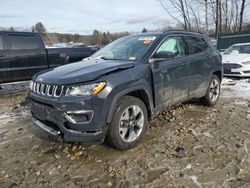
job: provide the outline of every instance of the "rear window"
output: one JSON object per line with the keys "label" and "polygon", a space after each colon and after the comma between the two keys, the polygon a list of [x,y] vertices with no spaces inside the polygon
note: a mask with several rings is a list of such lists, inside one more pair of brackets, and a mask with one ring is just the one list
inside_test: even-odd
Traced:
{"label": "rear window", "polygon": [[3,44],[2,35],[0,35],[0,50],[3,50]]}
{"label": "rear window", "polygon": [[39,47],[39,39],[38,41],[36,36],[29,35],[31,36],[25,35],[9,35],[10,45],[10,49],[15,50],[25,50],[38,49]]}
{"label": "rear window", "polygon": [[197,37],[191,37],[187,36],[186,38],[185,36],[185,41],[186,41],[189,54],[193,54],[198,53],[203,51],[204,40],[203,42],[202,39]]}

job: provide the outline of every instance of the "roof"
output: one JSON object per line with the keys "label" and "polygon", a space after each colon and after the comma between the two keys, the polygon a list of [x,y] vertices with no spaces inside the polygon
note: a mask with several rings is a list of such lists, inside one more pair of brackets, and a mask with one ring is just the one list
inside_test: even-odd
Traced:
{"label": "roof", "polygon": [[200,33],[190,31],[176,30],[169,30],[171,31],[161,32],[152,32],[142,33],[134,34],[140,36],[156,35],[161,36],[165,36],[171,34],[181,34],[194,35],[204,37],[209,37]]}
{"label": "roof", "polygon": [[0,33],[5,33],[18,34],[38,34],[35,32],[30,32],[16,31],[1,31],[0,29]]}

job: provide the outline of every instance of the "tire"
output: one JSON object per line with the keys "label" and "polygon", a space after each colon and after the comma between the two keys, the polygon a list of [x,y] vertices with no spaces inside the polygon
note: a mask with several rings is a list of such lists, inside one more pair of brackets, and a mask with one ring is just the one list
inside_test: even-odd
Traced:
{"label": "tire", "polygon": [[148,113],[146,108],[143,102],[139,99],[135,97],[129,96],[123,96],[118,102],[118,104],[114,114],[113,117],[112,121],[108,129],[106,136],[106,140],[108,144],[118,149],[123,150],[129,149],[133,147],[139,143],[143,137],[146,131],[148,122]]}
{"label": "tire", "polygon": [[204,105],[209,106],[214,106],[217,102],[220,96],[221,88],[221,82],[219,78],[217,78],[219,77],[213,74],[211,77],[207,90],[205,96],[201,98],[201,101]]}

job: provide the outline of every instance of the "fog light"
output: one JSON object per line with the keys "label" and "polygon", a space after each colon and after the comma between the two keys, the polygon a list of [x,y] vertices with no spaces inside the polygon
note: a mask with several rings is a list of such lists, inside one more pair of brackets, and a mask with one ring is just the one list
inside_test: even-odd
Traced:
{"label": "fog light", "polygon": [[82,111],[69,111],[64,113],[64,116],[70,123],[75,124],[85,124],[91,122],[94,112],[90,110],[86,110]]}

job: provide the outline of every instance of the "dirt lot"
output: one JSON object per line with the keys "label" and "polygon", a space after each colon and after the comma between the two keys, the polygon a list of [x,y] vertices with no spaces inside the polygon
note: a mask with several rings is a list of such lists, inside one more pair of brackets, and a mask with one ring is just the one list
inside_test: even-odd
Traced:
{"label": "dirt lot", "polygon": [[137,147],[128,151],[118,151],[105,145],[84,146],[80,144],[64,144],[46,139],[41,130],[35,127],[31,121],[28,107],[23,104],[25,96],[24,92],[0,96],[0,187],[109,187],[250,187],[250,83],[246,80],[239,80],[233,81],[226,79],[223,86],[223,94],[218,104],[211,108],[205,107],[197,102],[191,102],[183,104],[162,113],[150,122],[150,127],[141,144]]}

